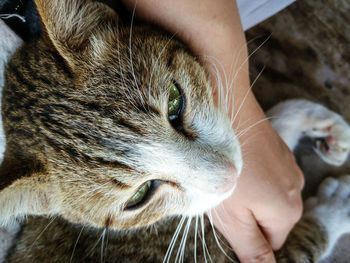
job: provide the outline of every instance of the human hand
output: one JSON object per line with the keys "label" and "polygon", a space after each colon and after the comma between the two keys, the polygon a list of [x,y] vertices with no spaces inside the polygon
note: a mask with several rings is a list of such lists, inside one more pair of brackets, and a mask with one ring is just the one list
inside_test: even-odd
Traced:
{"label": "human hand", "polygon": [[281,247],[291,229],[301,216],[302,208],[300,193],[304,181],[301,173],[294,161],[293,155],[270,126],[264,127],[258,126],[250,130],[251,134],[241,139],[242,143],[247,142],[243,147],[244,167],[236,189],[232,195],[210,213],[216,226],[229,242],[242,262],[262,262],[271,263],[275,262],[273,251]]}
{"label": "human hand", "polygon": [[[201,57],[210,57],[221,63],[217,67],[222,78],[226,72],[227,83],[234,83],[227,87],[234,96],[227,106],[229,114],[233,113],[236,117],[233,126],[237,133],[243,133],[239,138],[243,152],[244,167],[236,189],[232,196],[216,209],[211,212],[215,225],[225,236],[243,263],[254,262],[275,262],[273,250],[280,247],[294,224],[300,218],[302,207],[300,191],[303,185],[303,177],[291,153],[267,121],[256,124],[265,117],[250,89],[247,61],[247,53],[244,35],[242,30],[236,5],[234,1],[230,0],[210,1],[196,0],[123,0],[132,11],[136,3],[136,14],[140,17],[161,26],[170,32],[175,34],[191,47],[193,51]],[[213,86],[214,100],[217,100],[217,86]],[[211,64],[206,60],[202,60],[210,72]]]}

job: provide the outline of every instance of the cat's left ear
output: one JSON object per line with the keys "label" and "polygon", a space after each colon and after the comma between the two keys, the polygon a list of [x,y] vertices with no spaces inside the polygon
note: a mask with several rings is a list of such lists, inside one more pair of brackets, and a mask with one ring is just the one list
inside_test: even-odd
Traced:
{"label": "cat's left ear", "polygon": [[0,227],[1,225],[5,226],[12,223],[15,219],[20,219],[29,215],[51,215],[55,214],[56,209],[52,197],[50,189],[51,185],[35,180],[38,178],[31,177],[29,178],[23,178],[15,182],[9,186],[4,189],[0,190]]}
{"label": "cat's left ear", "polygon": [[5,157],[0,166],[0,226],[11,224],[14,220],[22,218],[28,215],[54,215],[58,208],[57,200],[54,199],[54,194],[56,185],[49,181],[49,177],[45,172],[41,170],[39,165],[32,161],[19,160]]}
{"label": "cat's left ear", "polygon": [[48,38],[52,43],[55,48],[65,60],[73,72],[82,70],[93,62],[103,48],[102,44],[114,39],[115,30],[117,26],[118,18],[117,14],[111,8],[104,4],[96,1],[82,0],[35,0],[36,4]]}

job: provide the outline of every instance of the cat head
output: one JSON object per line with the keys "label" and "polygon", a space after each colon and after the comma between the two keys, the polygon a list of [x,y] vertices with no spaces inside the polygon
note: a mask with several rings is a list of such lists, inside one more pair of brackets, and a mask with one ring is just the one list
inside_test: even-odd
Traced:
{"label": "cat head", "polygon": [[199,62],[181,42],[161,31],[145,25],[130,27],[121,26],[114,11],[100,3],[89,1],[52,1],[38,0],[36,3],[48,36],[47,42],[55,49],[68,67],[70,74],[63,76],[70,84],[59,87],[48,86],[44,89],[62,94],[48,103],[52,96],[46,98],[44,111],[38,99],[36,117],[46,119],[36,129],[41,131],[34,135],[40,140],[35,147],[19,141],[7,133],[7,148],[0,172],[0,177],[11,176],[14,166],[21,165],[21,176],[4,187],[0,193],[0,222],[5,223],[15,216],[36,215],[59,215],[72,222],[91,226],[122,229],[149,225],[165,217],[175,215],[194,215],[201,214],[220,203],[232,193],[242,167],[240,146],[232,129],[232,124],[225,113],[215,107],[207,74]]}

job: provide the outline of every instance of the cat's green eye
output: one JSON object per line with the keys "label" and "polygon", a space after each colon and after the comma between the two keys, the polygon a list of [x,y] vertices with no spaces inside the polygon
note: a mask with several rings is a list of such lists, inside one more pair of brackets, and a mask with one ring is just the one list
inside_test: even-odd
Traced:
{"label": "cat's green eye", "polygon": [[176,118],[180,111],[182,104],[182,98],[181,94],[179,90],[173,82],[170,87],[169,93],[168,110],[168,115],[171,120],[175,118]]}
{"label": "cat's green eye", "polygon": [[126,207],[126,209],[132,208],[140,204],[146,197],[151,188],[151,181],[147,181],[147,182],[143,184],[129,201]]}

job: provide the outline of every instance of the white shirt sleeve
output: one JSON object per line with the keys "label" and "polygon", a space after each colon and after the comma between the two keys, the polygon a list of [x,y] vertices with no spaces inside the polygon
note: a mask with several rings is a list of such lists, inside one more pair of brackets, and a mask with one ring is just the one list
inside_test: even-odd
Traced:
{"label": "white shirt sleeve", "polygon": [[296,0],[237,0],[238,9],[240,14],[242,24],[244,31],[252,27],[266,19],[275,14],[295,1]]}

